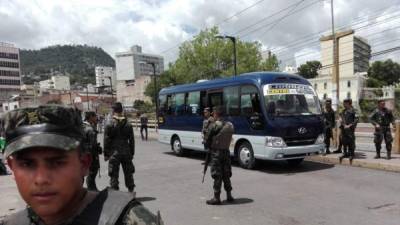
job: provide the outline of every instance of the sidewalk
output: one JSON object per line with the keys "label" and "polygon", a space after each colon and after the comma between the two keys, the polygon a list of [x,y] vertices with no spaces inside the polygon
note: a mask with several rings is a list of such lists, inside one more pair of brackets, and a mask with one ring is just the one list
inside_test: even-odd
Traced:
{"label": "sidewalk", "polygon": [[400,154],[392,154],[392,160],[386,160],[386,153],[384,150],[381,154],[382,158],[378,159],[374,159],[375,152],[361,151],[355,151],[355,160],[354,158],[351,165],[349,158],[345,158],[340,162],[339,158],[342,154],[329,154],[324,156],[322,155],[311,156],[306,158],[307,161],[310,161],[331,164],[338,164],[350,166],[381,170],[388,171],[396,172],[400,172]]}

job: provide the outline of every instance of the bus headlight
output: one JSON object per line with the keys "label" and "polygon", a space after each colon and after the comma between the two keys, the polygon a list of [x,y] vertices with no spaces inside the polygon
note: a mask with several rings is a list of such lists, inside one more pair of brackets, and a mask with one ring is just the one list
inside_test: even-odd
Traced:
{"label": "bus headlight", "polygon": [[323,144],[324,142],[324,135],[322,134],[320,134],[317,139],[316,138],[315,144]]}
{"label": "bus headlight", "polygon": [[281,137],[277,137],[267,136],[266,139],[266,146],[271,147],[285,147],[286,145],[286,143],[284,141]]}

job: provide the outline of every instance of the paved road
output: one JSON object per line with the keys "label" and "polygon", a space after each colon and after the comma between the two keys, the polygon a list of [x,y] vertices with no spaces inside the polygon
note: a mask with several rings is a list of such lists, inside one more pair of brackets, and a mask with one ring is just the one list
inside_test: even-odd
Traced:
{"label": "paved road", "polygon": [[[232,180],[234,189],[233,194],[238,199],[237,204],[218,206],[207,206],[204,201],[212,196],[212,181],[208,174],[204,184],[201,183],[203,154],[197,153],[192,153],[184,157],[177,157],[171,154],[168,146],[153,141],[143,142],[137,139],[137,154],[134,160],[136,167],[135,180],[137,184],[137,195],[144,205],[154,211],[160,210],[165,224],[182,225],[190,224],[195,225],[215,224],[220,225],[264,225],[345,225],[349,224],[378,225],[398,225],[400,220],[400,174],[395,173],[343,166],[337,166],[307,162],[296,168],[290,168],[284,163],[261,162],[255,170],[245,170],[235,166]],[[0,194],[1,209],[0,215],[5,212],[7,207],[23,207],[21,203],[16,203],[16,190],[12,184],[7,184],[11,177],[0,177],[0,192],[9,192]],[[98,181],[99,187],[105,187],[107,183],[106,166],[102,164],[102,176]],[[9,203],[6,208],[4,202]]]}

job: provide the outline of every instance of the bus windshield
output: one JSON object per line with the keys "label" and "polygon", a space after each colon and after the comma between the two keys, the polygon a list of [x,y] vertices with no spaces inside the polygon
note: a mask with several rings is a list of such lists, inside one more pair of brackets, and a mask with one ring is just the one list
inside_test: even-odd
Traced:
{"label": "bus windshield", "polygon": [[321,109],[318,98],[315,93],[311,86],[296,84],[269,84],[264,86],[264,91],[265,101],[266,107],[268,114],[278,116],[284,116],[307,115],[321,115]]}

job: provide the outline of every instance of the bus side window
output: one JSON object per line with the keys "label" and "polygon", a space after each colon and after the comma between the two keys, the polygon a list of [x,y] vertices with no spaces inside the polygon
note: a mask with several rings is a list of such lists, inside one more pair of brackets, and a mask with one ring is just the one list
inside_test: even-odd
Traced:
{"label": "bus side window", "polygon": [[241,114],[244,115],[249,116],[255,114],[260,114],[261,112],[258,90],[255,86],[247,85],[246,86],[242,86],[241,91]]}
{"label": "bus side window", "polygon": [[173,93],[172,95],[168,95],[167,98],[167,114],[169,115],[173,115],[175,111],[175,96]]}
{"label": "bus side window", "polygon": [[235,116],[239,115],[240,110],[239,109],[239,87],[237,86],[235,87],[227,87],[223,89],[223,101],[226,108],[225,110],[226,114],[227,115],[231,116]]}
{"label": "bus side window", "polygon": [[198,91],[196,92],[191,92],[187,93],[186,104],[186,113],[189,115],[200,115],[200,92]]}
{"label": "bus side window", "polygon": [[176,101],[175,110],[175,114],[173,115],[182,115],[185,111],[185,93],[180,93],[175,95],[175,103]]}
{"label": "bus side window", "polygon": [[159,111],[159,115],[162,115],[167,114],[167,108],[168,110],[167,101],[167,96],[163,95],[160,95],[159,98],[159,104],[160,108]]}

